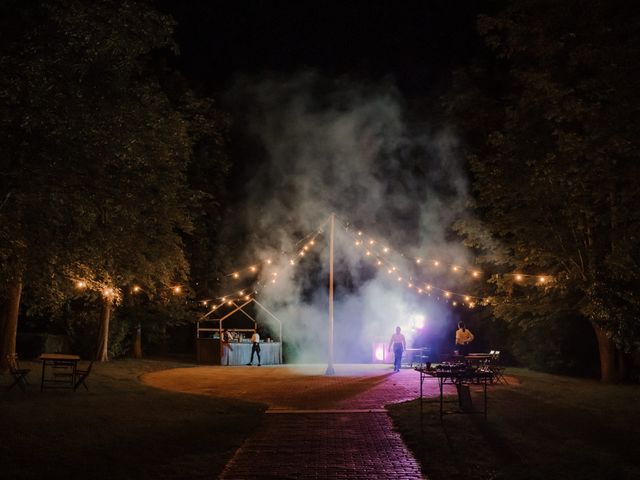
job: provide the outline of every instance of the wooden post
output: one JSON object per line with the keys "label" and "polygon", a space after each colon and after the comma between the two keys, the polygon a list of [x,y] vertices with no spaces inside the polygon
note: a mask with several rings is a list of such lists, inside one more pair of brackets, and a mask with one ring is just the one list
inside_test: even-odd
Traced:
{"label": "wooden post", "polygon": [[334,232],[335,214],[332,212],[330,219],[330,239],[329,262],[329,304],[328,347],[328,364],[325,375],[334,375],[335,371],[333,366],[334,354],[333,348],[334,338],[333,332],[334,326],[334,313],[333,309],[334,286],[334,269],[333,271],[334,263]]}

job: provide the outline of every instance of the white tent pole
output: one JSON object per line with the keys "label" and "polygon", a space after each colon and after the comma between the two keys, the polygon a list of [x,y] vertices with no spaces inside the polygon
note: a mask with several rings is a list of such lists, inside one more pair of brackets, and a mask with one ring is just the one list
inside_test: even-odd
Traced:
{"label": "white tent pole", "polygon": [[334,292],[334,232],[335,214],[332,212],[330,219],[330,240],[329,263],[329,303],[328,348],[328,364],[325,375],[334,375],[335,371],[333,366],[334,354],[333,346],[334,340]]}

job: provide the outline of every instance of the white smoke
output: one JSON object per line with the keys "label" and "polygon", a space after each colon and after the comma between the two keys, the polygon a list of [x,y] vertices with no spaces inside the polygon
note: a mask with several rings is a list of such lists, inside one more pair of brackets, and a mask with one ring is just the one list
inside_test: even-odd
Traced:
{"label": "white smoke", "polygon": [[[243,210],[244,220],[252,233],[247,257],[273,260],[272,264],[262,269],[260,298],[284,323],[284,338],[297,356],[289,361],[314,362],[326,361],[328,310],[328,226],[326,222],[331,212],[336,212],[335,261],[336,282],[334,343],[336,361],[364,361],[370,359],[371,345],[378,340],[386,342],[398,324],[410,335],[410,317],[419,312],[427,317],[427,328],[438,332],[452,327],[451,312],[445,304],[407,288],[408,277],[398,282],[400,271],[451,289],[451,279],[436,272],[416,273],[414,261],[416,257],[435,258],[465,266],[467,253],[458,240],[448,241],[450,223],[463,216],[466,199],[466,182],[456,155],[456,142],[444,130],[418,131],[406,121],[402,98],[392,84],[360,85],[346,79],[328,80],[308,71],[293,78],[241,79],[234,94],[245,99],[247,128],[264,149],[265,160],[256,170],[247,186],[248,200]],[[391,254],[397,270],[393,275],[375,266],[375,255],[366,258],[363,247],[355,246],[352,235],[359,230],[405,255]],[[300,240],[324,223],[323,232],[307,255],[295,258],[296,266],[288,262],[301,247]],[[258,314],[260,320],[277,329],[268,315]]]}

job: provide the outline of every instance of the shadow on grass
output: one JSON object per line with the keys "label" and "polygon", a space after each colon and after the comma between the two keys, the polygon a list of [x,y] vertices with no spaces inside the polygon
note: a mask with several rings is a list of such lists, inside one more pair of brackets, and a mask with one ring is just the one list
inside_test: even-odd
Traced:
{"label": "shadow on grass", "polygon": [[438,414],[438,405],[425,403],[423,422],[421,428],[419,400],[388,407],[396,427],[422,464],[424,472],[433,480],[456,479],[500,479],[521,480],[554,479],[640,479],[640,460],[637,454],[637,446],[640,439],[636,401],[640,389],[636,386],[604,386],[593,382],[576,380],[561,381],[543,374],[531,374],[522,385],[493,387],[489,393],[489,414],[487,422],[479,415],[446,415],[441,423]]}
{"label": "shadow on grass", "polygon": [[37,479],[43,478],[140,479],[216,478],[235,451],[261,420],[265,405],[227,399],[162,391],[140,384],[136,378],[147,371],[182,366],[174,363],[126,360],[97,365],[88,381],[90,391],[39,391],[39,371],[36,364],[30,375],[32,384],[26,394],[15,389],[0,396],[0,462],[4,478]]}

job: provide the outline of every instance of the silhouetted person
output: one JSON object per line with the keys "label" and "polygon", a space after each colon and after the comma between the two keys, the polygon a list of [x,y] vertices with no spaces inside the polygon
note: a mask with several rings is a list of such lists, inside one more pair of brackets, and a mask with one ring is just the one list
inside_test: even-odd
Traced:
{"label": "silhouetted person", "polygon": [[257,356],[258,362],[258,366],[261,366],[260,345],[260,337],[255,328],[254,329],[253,334],[251,338],[252,348],[251,354],[250,361],[247,365],[252,365],[253,362],[254,352]]}
{"label": "silhouetted person", "polygon": [[458,322],[458,329],[455,335],[455,343],[457,348],[460,355],[467,355],[469,352],[469,344],[474,340],[474,336],[465,326],[464,322]]}
{"label": "silhouetted person", "polygon": [[390,352],[393,346],[394,358],[394,372],[400,372],[401,363],[403,352],[406,348],[406,343],[404,335],[400,333],[402,329],[398,326],[396,329],[396,333],[392,335],[389,345],[388,350]]}

